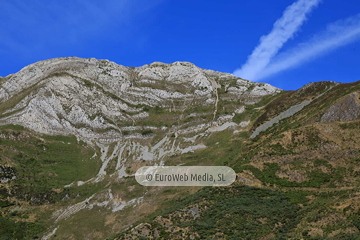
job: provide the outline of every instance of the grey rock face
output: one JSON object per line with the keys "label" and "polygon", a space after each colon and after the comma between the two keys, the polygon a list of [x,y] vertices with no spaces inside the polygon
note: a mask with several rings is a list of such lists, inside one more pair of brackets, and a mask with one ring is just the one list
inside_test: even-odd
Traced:
{"label": "grey rock face", "polygon": [[323,123],[329,123],[337,121],[349,121],[353,120],[358,119],[360,118],[360,111],[359,94],[357,93],[353,93],[346,96],[346,97],[332,105],[321,118],[320,122]]}
{"label": "grey rock face", "polygon": [[[0,87],[0,103],[4,106],[0,120],[0,124],[17,124],[37,132],[46,134],[75,135],[82,139],[97,140],[101,139],[110,142],[126,138],[144,138],[144,136],[131,132],[125,136],[124,128],[132,126],[136,128],[139,121],[149,119],[148,109],[156,107],[169,112],[184,111],[191,105],[216,107],[218,103],[218,91],[226,87],[226,94],[223,98],[235,101],[242,100],[245,104],[259,101],[263,96],[277,93],[281,90],[267,84],[254,83],[238,78],[231,74],[201,69],[189,62],[178,62],[167,64],[157,62],[137,68],[125,67],[107,60],[85,59],[72,57],[46,60],[30,65],[7,77]],[[149,129],[155,126],[142,126],[141,129]]]}

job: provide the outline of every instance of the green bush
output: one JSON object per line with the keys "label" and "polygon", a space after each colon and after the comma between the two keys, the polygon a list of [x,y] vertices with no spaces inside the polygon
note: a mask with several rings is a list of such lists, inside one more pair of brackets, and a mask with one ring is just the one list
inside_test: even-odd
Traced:
{"label": "green bush", "polygon": [[148,130],[144,130],[140,133],[144,136],[148,135],[153,134],[153,131],[149,129]]}

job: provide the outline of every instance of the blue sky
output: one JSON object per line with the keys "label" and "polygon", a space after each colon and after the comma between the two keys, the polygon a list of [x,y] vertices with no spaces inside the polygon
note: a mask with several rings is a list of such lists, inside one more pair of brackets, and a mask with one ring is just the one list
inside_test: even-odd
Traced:
{"label": "blue sky", "polygon": [[360,69],[357,58],[360,54],[360,2],[356,0],[339,1],[335,0],[278,0],[274,1],[262,0],[243,1],[239,0],[184,0],[180,1],[170,0],[108,0],[104,1],[92,0],[72,0],[54,1],[34,0],[30,1],[4,0],[0,2],[2,12],[0,16],[1,25],[0,46],[0,77],[19,71],[23,67],[34,62],[57,57],[74,56],[88,58],[108,59],[124,66],[139,66],[157,61],[168,63],[179,61],[189,61],[202,68],[231,73],[250,80],[269,83],[286,90],[296,89],[309,82],[328,80],[328,81],[349,82],[360,80]]}

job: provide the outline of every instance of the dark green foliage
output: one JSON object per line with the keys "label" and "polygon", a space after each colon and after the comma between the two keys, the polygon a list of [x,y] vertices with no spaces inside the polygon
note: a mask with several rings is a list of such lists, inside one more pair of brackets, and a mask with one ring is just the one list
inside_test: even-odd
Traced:
{"label": "dark green foliage", "polygon": [[233,120],[235,123],[239,123],[243,121],[248,120],[246,118],[248,114],[246,113],[248,112],[244,112],[240,114],[235,114],[235,117],[234,115]]}
{"label": "dark green foliage", "polygon": [[89,88],[94,86],[95,88],[96,84],[91,82],[91,81],[84,79],[83,78],[83,82],[86,87],[90,87]]}
{"label": "dark green foliage", "polygon": [[[214,234],[218,232],[224,233],[228,239],[257,239],[271,233],[275,233],[281,240],[281,237],[288,237],[288,232],[295,227],[298,222],[297,214],[299,210],[298,206],[290,202],[288,197],[282,193],[270,190],[243,186],[235,186],[231,187],[205,187],[196,193],[181,200],[173,201],[173,206],[161,212],[154,213],[151,217],[147,218],[147,222],[154,226],[162,233],[160,237],[165,239],[166,228],[159,225],[153,220],[156,216],[161,215],[166,218],[170,214],[198,203],[200,210],[200,217],[190,222],[172,217],[172,221],[178,224],[179,227],[190,227],[191,231],[199,234],[202,239],[211,239]],[[130,231],[126,231],[119,236],[123,236]],[[279,223],[283,224],[280,227]]]}
{"label": "dark green foliage", "polygon": [[279,155],[279,156],[283,155],[292,154],[292,151],[284,148],[280,143],[275,144],[269,146],[269,151],[268,155],[270,156],[275,155]]}
{"label": "dark green foliage", "polygon": [[353,123],[349,123],[339,124],[339,125],[341,129],[360,129],[360,122],[351,122]]}
{"label": "dark green foliage", "polygon": [[285,195],[289,197],[291,203],[298,204],[304,204],[308,202],[310,200],[305,196],[311,195],[314,193],[309,191],[293,190],[291,190],[286,192],[285,191]]}
{"label": "dark green foliage", "polygon": [[16,222],[10,219],[0,216],[0,240],[25,239],[40,239],[41,235],[42,232],[45,231],[45,227],[44,227],[38,223],[18,222]]}
{"label": "dark green foliage", "polygon": [[19,125],[16,125],[11,124],[7,125],[4,125],[0,126],[0,130],[6,129],[19,130],[24,130],[24,127]]}
{"label": "dark green foliage", "polygon": [[[337,235],[334,237],[329,238],[325,238],[326,239],[333,240],[356,240],[360,239],[360,233],[358,232],[356,233],[341,233]],[[324,238],[318,238],[319,240],[324,239]],[[313,239],[315,238],[310,238]]]}
{"label": "dark green foliage", "polygon": [[249,133],[247,132],[240,132],[238,135],[238,137],[248,139],[249,137]]}
{"label": "dark green foliage", "polygon": [[360,215],[357,215],[357,217],[356,215],[352,221],[353,225],[359,229],[360,232]]}
{"label": "dark green foliage", "polygon": [[47,203],[55,203],[54,198],[56,194],[57,193],[48,188],[41,186],[38,182],[38,186],[37,184],[29,185],[24,184],[22,185],[14,185],[12,188],[12,195],[16,196],[18,199],[30,202],[31,205],[39,205]]}
{"label": "dark green foliage", "polygon": [[256,177],[260,180],[265,183],[275,184],[282,187],[314,187],[318,188],[327,183],[335,179],[330,175],[322,172],[318,170],[316,170],[306,173],[310,179],[309,181],[301,182],[300,183],[296,182],[290,182],[284,178],[280,178],[276,176],[276,172],[281,168],[275,163],[265,163],[265,168],[263,171],[250,165],[245,166],[242,168],[252,171]]}
{"label": "dark green foliage", "polygon": [[144,130],[140,133],[145,136],[148,135],[153,134],[153,131],[149,129],[145,130]]}
{"label": "dark green foliage", "polygon": [[157,106],[155,106],[153,110],[156,114],[159,114],[163,112],[163,109],[161,107]]}
{"label": "dark green foliage", "polygon": [[290,182],[285,179],[277,177],[276,175],[276,171],[280,170],[280,167],[275,163],[265,163],[265,168],[262,172],[261,170],[250,165],[244,166],[244,170],[245,169],[252,171],[257,178],[261,181],[265,183],[275,184],[279,186],[292,187],[298,186],[299,184],[295,182]]}
{"label": "dark green foliage", "polygon": [[5,208],[13,205],[15,204],[7,200],[0,200],[0,208]]}
{"label": "dark green foliage", "polygon": [[[238,188],[231,195],[222,190],[218,191],[217,195],[210,197],[210,200],[215,200],[215,202],[208,211],[205,211],[200,220],[195,222],[194,227],[201,236],[215,234],[218,230],[229,236],[238,239],[250,237],[254,238],[271,233],[276,223],[280,222],[285,224],[282,228],[282,232],[287,228],[293,228],[294,224],[287,221],[290,219],[295,219],[298,208],[296,205],[291,204],[285,196],[276,192],[253,188]],[[266,223],[260,223],[259,218],[267,218]],[[211,189],[210,192],[216,192],[216,191]]]}

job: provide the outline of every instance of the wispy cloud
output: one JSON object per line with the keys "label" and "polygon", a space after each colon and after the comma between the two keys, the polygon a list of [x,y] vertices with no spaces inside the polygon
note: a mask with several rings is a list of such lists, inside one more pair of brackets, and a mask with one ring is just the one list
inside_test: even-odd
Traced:
{"label": "wispy cloud", "polygon": [[135,16],[139,15],[151,7],[157,5],[161,0],[148,1],[144,0],[108,0],[104,1],[92,0],[72,0],[54,1],[34,0],[30,1],[10,0],[0,1],[0,8],[2,12],[0,18],[2,25],[0,43],[0,50],[12,53],[21,52],[31,49],[45,50],[44,45],[48,47],[55,47],[59,45],[64,45],[71,46],[93,37],[101,36],[104,32],[113,30],[115,34],[123,28],[130,29],[129,24]]}
{"label": "wispy cloud", "polygon": [[271,60],[288,40],[292,37],[304,22],[307,18],[307,16],[311,11],[315,7],[319,4],[320,0],[299,0],[294,3],[285,9],[281,18],[277,20],[274,24],[272,31],[267,35],[261,37],[259,44],[248,58],[247,62],[239,69],[234,72],[235,75],[246,79],[253,80],[258,79],[258,75],[264,70]]}
{"label": "wispy cloud", "polygon": [[328,27],[322,32],[316,35],[310,40],[297,46],[286,52],[279,55],[274,59],[272,63],[267,66],[257,77],[256,80],[260,80],[269,76],[302,64],[332,51],[340,47],[360,39],[360,14],[345,19],[338,21],[328,25]]}

